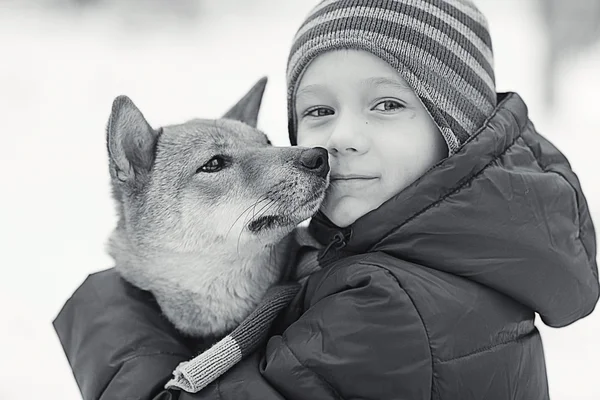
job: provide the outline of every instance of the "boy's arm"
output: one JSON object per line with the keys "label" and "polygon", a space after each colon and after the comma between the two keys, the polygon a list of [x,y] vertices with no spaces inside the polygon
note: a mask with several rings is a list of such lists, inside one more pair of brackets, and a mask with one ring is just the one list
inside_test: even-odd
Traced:
{"label": "boy's arm", "polygon": [[272,337],[268,343],[265,356],[260,360],[257,356],[245,360],[218,380],[196,395],[181,394],[180,400],[203,399],[231,400],[236,399],[337,399],[350,398],[373,399],[389,398],[391,392],[395,398],[428,399],[431,395],[431,354],[423,324],[409,297],[392,275],[382,268],[364,264],[344,267],[343,276],[335,271],[322,281],[318,289],[308,310],[281,335]]}
{"label": "boy's arm", "polygon": [[377,266],[359,265],[344,266],[343,275],[337,270],[328,274],[311,298],[307,311],[281,335],[270,338],[264,357],[257,353],[242,361],[215,382],[197,394],[161,390],[178,363],[193,356],[177,333],[160,314],[157,306],[141,296],[138,290],[124,284],[113,269],[89,277],[67,303],[55,321],[56,328],[85,400],[117,398],[132,398],[162,400],[220,399],[224,400],[244,398],[262,400],[347,398],[380,399],[391,393],[400,398],[429,398],[431,390],[431,357],[423,325],[410,299],[392,275]]}
{"label": "boy's arm", "polygon": [[113,268],[89,276],[66,303],[54,321],[54,325],[84,400],[139,398],[150,399],[164,387],[176,365],[194,356],[175,329],[162,315],[152,296],[124,282]]}

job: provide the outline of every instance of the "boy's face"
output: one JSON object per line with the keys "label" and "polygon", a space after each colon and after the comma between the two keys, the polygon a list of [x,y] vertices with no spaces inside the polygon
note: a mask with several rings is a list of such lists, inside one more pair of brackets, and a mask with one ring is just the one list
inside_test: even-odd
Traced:
{"label": "boy's face", "polygon": [[437,162],[447,156],[447,147],[440,132],[417,96],[394,68],[379,58],[365,51],[349,50],[338,50],[321,54],[309,65],[299,84],[296,99],[296,106],[298,145],[307,147],[320,146],[328,150],[331,169],[331,184],[322,207],[324,213],[336,226],[345,227],[355,222],[358,218],[375,209],[408,186]]}

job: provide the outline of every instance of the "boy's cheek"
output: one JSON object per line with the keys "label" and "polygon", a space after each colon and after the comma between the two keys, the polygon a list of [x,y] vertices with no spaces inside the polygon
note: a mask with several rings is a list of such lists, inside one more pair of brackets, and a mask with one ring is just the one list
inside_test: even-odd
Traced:
{"label": "boy's cheek", "polygon": [[304,147],[311,147],[320,146],[324,147],[326,140],[326,135],[322,134],[318,131],[314,129],[308,130],[299,129],[297,135],[297,142],[299,146]]}

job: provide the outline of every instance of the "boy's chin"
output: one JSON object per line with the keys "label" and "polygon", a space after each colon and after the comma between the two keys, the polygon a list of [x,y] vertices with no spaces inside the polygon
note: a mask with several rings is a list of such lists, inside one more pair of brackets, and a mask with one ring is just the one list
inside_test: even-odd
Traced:
{"label": "boy's chin", "polygon": [[321,209],[323,213],[332,223],[341,228],[345,228],[351,225],[367,213],[372,209],[356,199],[348,197],[344,197],[333,203],[324,204]]}
{"label": "boy's chin", "polygon": [[377,209],[387,201],[377,201],[374,197],[364,198],[357,198],[349,196],[344,196],[344,197],[332,199],[331,197],[327,197],[321,207],[321,210],[328,219],[338,227],[345,228],[355,223],[356,221],[370,212]]}

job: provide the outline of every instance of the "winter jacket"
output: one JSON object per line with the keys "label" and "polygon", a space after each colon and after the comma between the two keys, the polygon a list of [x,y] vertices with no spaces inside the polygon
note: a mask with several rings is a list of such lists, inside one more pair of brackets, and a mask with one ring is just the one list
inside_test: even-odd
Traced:
{"label": "winter jacket", "polygon": [[151,297],[125,285],[113,270],[90,276],[67,303],[54,323],[85,399],[409,399],[414,400],[485,399],[540,400],[549,398],[542,341],[534,323],[536,312],[547,326],[564,327],[592,313],[599,296],[595,234],[587,204],[578,180],[564,156],[553,145],[537,133],[528,118],[526,106],[517,94],[500,94],[498,107],[479,132],[456,154],[438,164],[405,190],[346,229],[337,228],[319,213],[311,222],[310,231],[326,246],[321,255],[323,269],[311,275],[298,295],[278,321],[264,350],[249,357],[197,395],[159,390],[177,363],[193,355],[194,349],[162,319]]}

